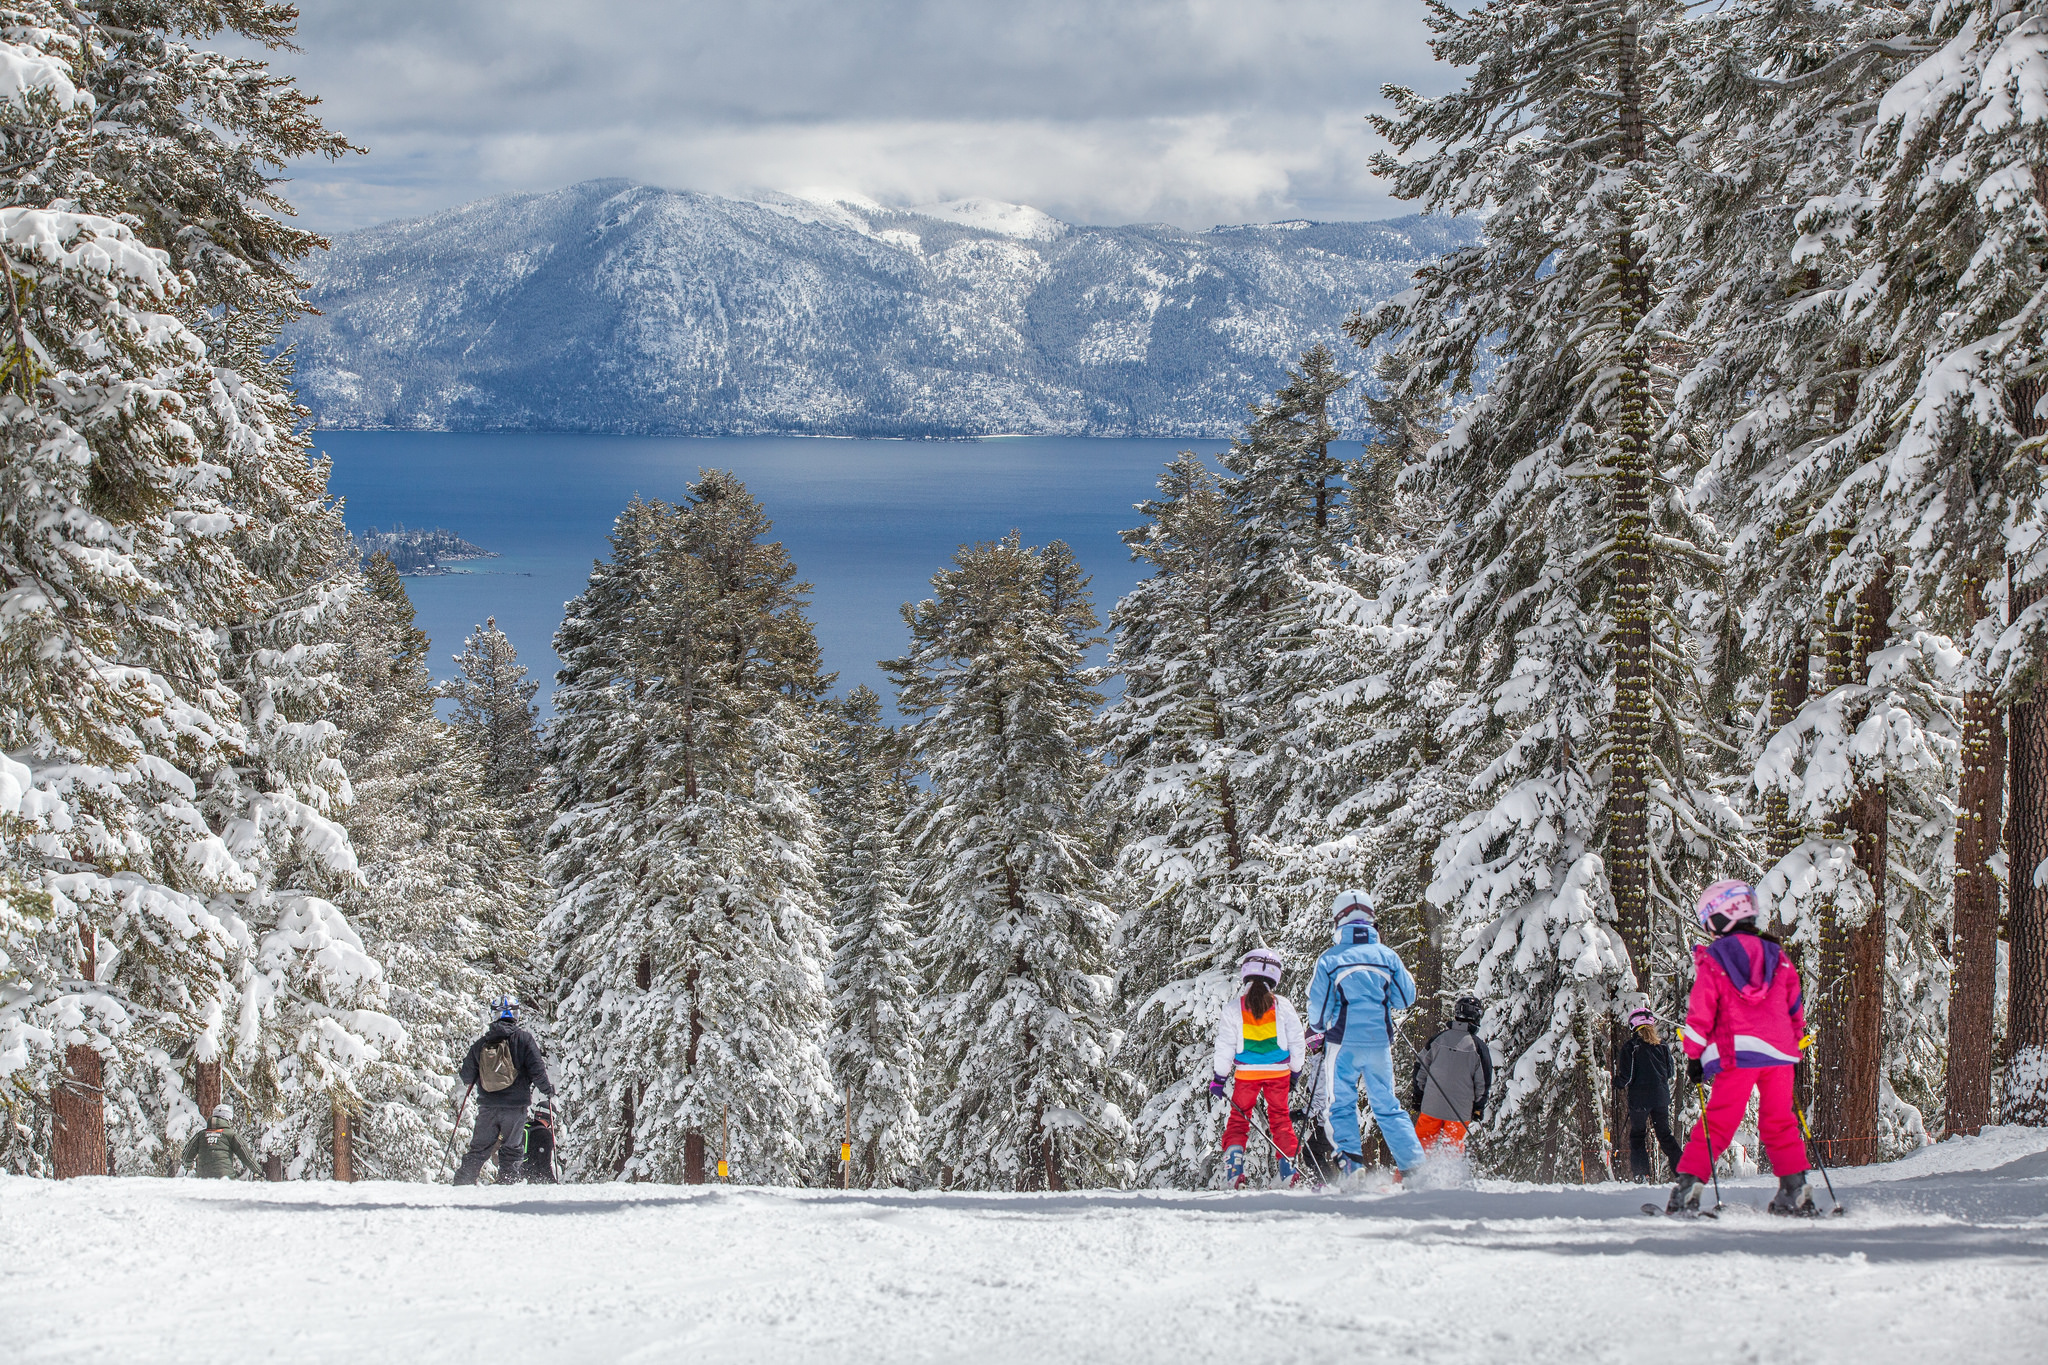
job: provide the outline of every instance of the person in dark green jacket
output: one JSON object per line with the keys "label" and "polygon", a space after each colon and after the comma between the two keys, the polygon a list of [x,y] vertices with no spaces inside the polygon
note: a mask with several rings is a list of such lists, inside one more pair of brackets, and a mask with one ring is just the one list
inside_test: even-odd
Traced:
{"label": "person in dark green jacket", "polygon": [[229,1126],[233,1118],[232,1106],[222,1102],[213,1109],[208,1125],[189,1139],[183,1150],[183,1160],[193,1166],[193,1174],[200,1178],[234,1178],[237,1158],[255,1177],[262,1178],[261,1168],[244,1139]]}

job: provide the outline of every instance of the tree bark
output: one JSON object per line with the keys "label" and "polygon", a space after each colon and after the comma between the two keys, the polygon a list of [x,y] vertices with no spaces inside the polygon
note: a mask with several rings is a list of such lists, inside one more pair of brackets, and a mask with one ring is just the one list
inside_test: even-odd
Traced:
{"label": "tree bark", "polygon": [[[1886,891],[1888,847],[1888,783],[1882,779],[1861,788],[1847,813],[1857,864],[1873,887],[1873,900],[1863,920],[1847,929],[1847,1055],[1843,1078],[1840,1146],[1828,1153],[1828,1161],[1848,1165],[1867,1164],[1878,1159],[1878,1114],[1884,1047],[1884,1007],[1889,929]],[[1888,565],[1867,583],[1858,597],[1856,617],[1856,655],[1851,664],[1858,681],[1867,683],[1871,676],[1870,657],[1888,646],[1894,605]]]}
{"label": "tree bark", "polygon": [[[2009,810],[2006,821],[2008,914],[2007,927],[2009,975],[2005,1081],[2001,1116],[2005,1122],[2048,1127],[2048,892],[2036,883],[2037,871],[2048,858],[2048,689],[2036,681],[2008,711]],[[2048,580],[2020,587],[2009,582],[2008,591],[2014,617],[2048,591]]]}
{"label": "tree bark", "polygon": [[210,1118],[213,1110],[222,1100],[221,1062],[199,1062],[195,1068],[195,1089],[198,1107],[203,1118]]}
{"label": "tree bark", "polygon": [[[1991,1079],[2001,890],[1989,863],[2003,840],[2006,747],[2004,716],[1992,689],[1970,690],[1965,696],[1952,934],[1952,960],[1944,1105],[1947,1132],[1974,1135],[1991,1119]],[[1972,580],[1967,584],[1969,614],[1975,619],[1984,616],[1980,582]]]}
{"label": "tree bark", "polygon": [[[89,1045],[75,1044],[67,1047],[64,1067],[52,1092],[52,1156],[56,1179],[109,1174],[108,1151],[103,1102],[104,1063],[97,1051]],[[96,980],[96,936],[91,928],[80,928],[81,978],[86,981]]]}
{"label": "tree bark", "polygon": [[[1810,1058],[1814,1138],[1823,1145],[1823,1156],[1835,1161],[1839,1143],[1849,1137],[1852,1125],[1849,1080],[1853,1047],[1850,1011],[1850,928],[1831,897],[1819,905],[1816,961],[1808,983],[1808,1023],[1817,1040]],[[1845,616],[1839,596],[1830,596],[1826,609],[1827,622],[1825,688],[1831,692],[1861,677],[1853,662],[1858,641],[1854,618]],[[1832,842],[1846,839],[1848,810],[1831,812],[1820,833]],[[1846,532],[1830,533],[1829,558],[1836,561],[1846,549]]]}
{"label": "tree bark", "polygon": [[[1810,645],[1803,633],[1789,649],[1772,685],[1770,723],[1773,734],[1790,726],[1810,697]],[[1766,828],[1766,862],[1773,866],[1799,846],[1805,836],[1802,825],[1790,817],[1788,798],[1782,791],[1774,790],[1765,796]]]}

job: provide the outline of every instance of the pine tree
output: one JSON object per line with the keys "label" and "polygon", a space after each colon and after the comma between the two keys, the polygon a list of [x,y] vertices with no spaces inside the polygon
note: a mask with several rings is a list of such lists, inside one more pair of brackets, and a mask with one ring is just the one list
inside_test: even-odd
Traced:
{"label": "pine tree", "polygon": [[1438,60],[1472,68],[1461,90],[1433,100],[1390,86],[1396,112],[1373,122],[1401,154],[1424,145],[1440,149],[1408,163],[1384,155],[1378,164],[1398,195],[1443,212],[1489,209],[1485,240],[1422,273],[1416,290],[1371,312],[1350,329],[1362,345],[1400,334],[1401,393],[1468,392],[1494,356],[1499,368],[1414,478],[1442,510],[1443,526],[1384,610],[1438,596],[1431,641],[1412,674],[1450,666],[1460,695],[1445,717],[1442,744],[1449,763],[1471,773],[1485,804],[1444,836],[1427,897],[1457,920],[1479,993],[1496,998],[1486,1024],[1507,1063],[1506,1093],[1488,1132],[1531,1173],[1575,1174],[1600,1162],[1606,1035],[1637,987],[1671,979],[1695,867],[1740,827],[1686,753],[1725,739],[1702,701],[1720,668],[1701,590],[1711,578],[1712,533],[1652,490],[1689,480],[1693,449],[1658,435],[1665,396],[1653,355],[1671,340],[1661,305],[1671,272],[1657,232],[1669,186],[1665,68],[1681,15],[1663,0],[1497,0],[1467,14],[1438,3],[1430,18]]}
{"label": "pine tree", "polygon": [[680,506],[635,500],[614,526],[612,559],[595,567],[587,591],[571,603],[555,647],[564,661],[550,736],[555,812],[544,863],[558,899],[541,927],[562,992],[557,1011],[566,1100],[583,1114],[592,1141],[569,1157],[572,1170],[701,1183],[712,1137],[730,1130],[735,1175],[748,1180],[798,1181],[821,1150],[834,1097],[828,1061],[827,914],[815,869],[821,831],[805,768],[815,741],[814,707],[825,686],[800,582],[758,503],[730,473],[707,471]]}
{"label": "pine tree", "polygon": [[898,682],[900,710],[922,719],[910,729],[911,750],[931,783],[912,816],[915,893],[931,917],[934,1011],[932,1075],[938,1098],[927,1119],[934,1157],[957,1186],[1035,1190],[1122,1181],[1130,1124],[1113,1096],[1121,1087],[1110,1066],[1115,1038],[1108,1019],[1113,913],[1100,899],[1100,849],[1083,807],[1098,770],[1090,750],[1097,675],[1082,659],[1096,621],[1081,572],[1063,543],[1029,549],[1015,537],[962,550],[932,581],[935,596],[904,608],[913,648],[886,666]]}
{"label": "pine tree", "polygon": [[919,1101],[923,1053],[922,972],[917,957],[916,913],[905,895],[908,877],[898,832],[913,799],[899,736],[880,720],[880,698],[863,684],[828,710],[825,767],[819,798],[830,829],[826,852],[834,925],[832,1067],[846,1104],[855,1175],[868,1187],[901,1184],[919,1175],[924,1164]]}
{"label": "pine tree", "polygon": [[[10,320],[2,343],[7,610],[1,617],[0,745],[27,760],[37,841],[10,843],[22,903],[49,915],[33,951],[10,955],[3,1028],[27,1046],[9,1050],[10,1104],[56,1080],[65,1094],[95,1092],[107,1062],[115,1145],[146,1170],[196,1117],[179,1071],[219,1066],[225,1050],[262,1106],[287,1093],[346,1092],[352,1071],[397,1032],[375,1009],[380,971],[329,898],[354,883],[354,858],[336,818],[349,796],[330,728],[316,717],[331,689],[331,655],[317,640],[352,591],[336,560],[340,527],[275,366],[260,355],[296,298],[276,252],[311,249],[222,230],[271,191],[250,189],[265,148],[318,128],[287,81],[269,80],[267,100],[220,108],[195,84],[164,79],[165,33],[190,17],[193,32],[289,19],[283,6],[256,17],[136,6],[112,23],[65,6],[12,7],[21,79],[5,120],[10,152],[4,230]],[[235,314],[213,282],[236,271],[274,286]],[[193,72],[256,69],[174,45],[171,64]],[[182,196],[177,222],[157,211],[169,184]],[[232,149],[214,132],[241,120],[246,145]],[[198,165],[214,155],[239,175],[210,179]]]}
{"label": "pine tree", "polygon": [[457,701],[453,722],[482,756],[485,764],[485,790],[497,807],[515,813],[515,825],[524,844],[537,848],[543,815],[538,793],[541,770],[541,741],[537,709],[533,704],[540,682],[527,679],[527,669],[518,662],[516,650],[492,617],[465,639],[463,653],[455,657],[460,676],[441,685],[440,695]]}
{"label": "pine tree", "polygon": [[[366,1069],[346,1110],[360,1178],[443,1179],[456,1104],[456,1069],[497,995],[531,996],[534,927],[542,892],[533,858],[519,845],[508,810],[494,799],[482,757],[467,735],[435,715],[436,688],[424,665],[430,643],[415,626],[413,609],[393,562],[378,553],[367,566],[367,591],[354,600],[347,621],[343,692],[331,715],[345,736],[344,754],[356,798],[343,819],[359,858],[363,885],[342,901],[367,950],[384,966],[386,1008],[405,1030],[405,1039]],[[297,1146],[316,1152],[326,1138],[327,1113],[307,1113]],[[529,1012],[528,1027],[546,1028]]]}
{"label": "pine tree", "polygon": [[1247,748],[1257,723],[1247,704],[1257,647],[1232,609],[1245,552],[1238,523],[1216,476],[1192,453],[1182,453],[1164,469],[1157,498],[1140,505],[1148,523],[1122,536],[1152,575],[1119,601],[1110,616],[1116,635],[1109,665],[1123,678],[1123,692],[1102,717],[1103,743],[1116,760],[1094,796],[1095,807],[1127,822],[1117,865],[1136,902],[1119,927],[1118,999],[1126,1022],[1124,1057],[1146,1098],[1136,1118],[1139,1178],[1148,1184],[1209,1184],[1218,1160],[1215,1117],[1205,1102],[1214,1019],[1234,988],[1237,957],[1279,935],[1269,898],[1262,893],[1263,845],[1244,797],[1258,755]]}

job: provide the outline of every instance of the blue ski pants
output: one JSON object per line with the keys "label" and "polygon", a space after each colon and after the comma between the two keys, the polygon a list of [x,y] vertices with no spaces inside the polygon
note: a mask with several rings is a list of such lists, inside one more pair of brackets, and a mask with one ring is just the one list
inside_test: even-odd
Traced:
{"label": "blue ski pants", "polygon": [[1333,1044],[1326,1049],[1325,1092],[1331,1097],[1330,1126],[1332,1139],[1340,1152],[1362,1155],[1358,1107],[1359,1090],[1362,1082],[1376,1123],[1396,1164],[1404,1171],[1414,1170],[1425,1158],[1411,1118],[1396,1097],[1390,1046],[1386,1041],[1362,1041]]}

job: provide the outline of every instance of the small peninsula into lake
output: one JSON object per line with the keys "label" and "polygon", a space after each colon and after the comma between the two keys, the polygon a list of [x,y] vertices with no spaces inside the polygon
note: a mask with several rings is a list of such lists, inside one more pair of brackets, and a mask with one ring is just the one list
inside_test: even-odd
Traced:
{"label": "small peninsula into lake", "polygon": [[499,557],[496,553],[470,543],[448,530],[406,528],[402,524],[383,531],[370,527],[355,541],[365,563],[376,553],[384,553],[402,575],[414,577],[440,576],[453,572],[444,565],[459,561]]}

